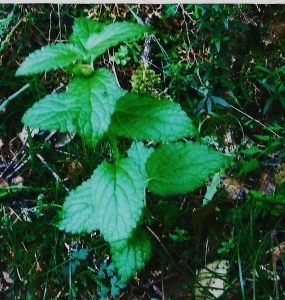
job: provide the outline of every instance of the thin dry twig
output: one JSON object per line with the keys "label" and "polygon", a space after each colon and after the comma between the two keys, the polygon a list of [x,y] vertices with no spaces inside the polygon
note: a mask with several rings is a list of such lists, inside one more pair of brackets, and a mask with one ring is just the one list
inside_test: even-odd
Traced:
{"label": "thin dry twig", "polygon": [[146,226],[146,227],[150,232],[158,241],[165,251],[173,263],[174,263],[174,262],[171,256],[163,244],[159,238],[152,230],[149,226]]}

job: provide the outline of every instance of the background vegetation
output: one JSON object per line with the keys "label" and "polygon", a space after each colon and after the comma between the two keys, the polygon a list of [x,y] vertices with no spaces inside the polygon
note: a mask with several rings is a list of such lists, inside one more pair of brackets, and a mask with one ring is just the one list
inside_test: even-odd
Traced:
{"label": "background vegetation", "polygon": [[[0,7],[0,70],[1,74],[0,117],[0,197],[1,219],[0,298],[9,299],[195,299],[195,287],[201,283],[197,271],[216,260],[228,260],[228,275],[222,299],[284,299],[284,167],[283,163],[285,90],[284,77],[284,6],[274,5],[75,5],[46,4],[6,5]],[[69,75],[63,71],[55,71],[27,78],[15,76],[15,72],[28,54],[44,46],[57,42],[65,42],[71,33],[74,20],[79,17],[88,17],[106,24],[116,21],[142,21],[152,26],[152,34],[143,41],[132,41],[113,49],[96,61],[96,67],[103,66],[115,73],[120,86],[127,90],[136,89],[160,97],[167,97],[180,104],[199,129],[200,138],[205,143],[232,155],[232,166],[225,171],[213,200],[203,207],[203,199],[210,181],[194,193],[172,197],[156,197],[148,195],[149,214],[143,224],[152,237],[154,255],[142,272],[125,286],[121,285],[114,269],[108,246],[98,232],[79,236],[64,233],[55,227],[67,191],[74,188],[90,177],[96,165],[110,155],[108,146],[100,143],[95,150],[90,150],[79,137],[52,132],[26,130],[21,122],[24,112],[34,103],[46,95],[64,88],[70,80]],[[213,299],[208,286],[201,285],[203,297],[196,294],[196,299]],[[147,63],[142,63],[141,54],[148,50]],[[15,97],[12,96],[28,83],[29,87]],[[127,138],[122,143],[129,145]]]}

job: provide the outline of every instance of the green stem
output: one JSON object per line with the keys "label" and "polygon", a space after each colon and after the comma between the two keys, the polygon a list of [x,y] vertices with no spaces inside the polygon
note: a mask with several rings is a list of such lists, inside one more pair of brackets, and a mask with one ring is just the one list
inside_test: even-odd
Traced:
{"label": "green stem", "polygon": [[16,29],[22,21],[21,19],[12,29],[11,31],[10,29],[9,35],[8,33],[4,41],[1,42],[0,47],[0,51],[4,51],[3,50],[5,46],[7,42],[8,43],[10,38]]}
{"label": "green stem", "polygon": [[117,139],[114,135],[112,131],[111,133],[110,130],[107,135],[109,141],[113,149],[116,162],[119,161],[121,155],[119,151],[117,143]]}
{"label": "green stem", "polygon": [[6,107],[8,103],[16,97],[30,86],[29,82],[28,84],[27,84],[18,91],[11,96],[6,100],[4,101],[0,107],[0,111],[1,111]]}
{"label": "green stem", "polygon": [[238,235],[238,244],[237,251],[238,259],[239,275],[241,287],[242,299],[244,300],[246,299],[245,296],[244,283],[243,278],[242,269],[240,253],[240,238]]}
{"label": "green stem", "polygon": [[30,129],[31,128],[27,127],[28,138],[29,142],[29,151],[32,165],[33,167],[35,163],[35,159],[34,148],[33,139],[31,135]]}
{"label": "green stem", "polygon": [[259,120],[255,119],[249,115],[235,107],[231,105],[229,106],[234,109],[240,113],[244,115],[248,118],[254,121],[260,125],[265,129],[272,133],[273,134],[277,137],[280,138],[280,137],[277,133],[270,129],[262,123]]}
{"label": "green stem", "polygon": [[72,299],[73,298],[72,295],[73,297],[72,292],[72,274],[71,259],[71,252],[70,250],[70,254],[69,267],[69,281],[68,279],[69,285],[69,299]]}
{"label": "green stem", "polygon": [[[42,192],[46,192],[47,190],[47,188],[37,188],[29,186],[20,186],[14,185],[16,186],[11,185],[13,186],[1,187],[1,190],[6,191],[17,192],[19,190],[23,190],[39,192],[41,193]],[[60,205],[58,205],[58,207],[63,207]]]}

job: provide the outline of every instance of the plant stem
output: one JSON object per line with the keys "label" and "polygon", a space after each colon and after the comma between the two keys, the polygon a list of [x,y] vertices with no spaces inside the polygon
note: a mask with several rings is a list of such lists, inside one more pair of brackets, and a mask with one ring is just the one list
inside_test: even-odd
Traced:
{"label": "plant stem", "polygon": [[111,133],[110,130],[107,134],[108,139],[113,149],[115,156],[115,160],[117,161],[119,160],[121,155],[120,154],[117,143],[117,140],[114,135],[112,131]]}
{"label": "plant stem", "polygon": [[[10,31],[9,34],[8,33],[4,41],[1,42],[0,47],[0,51],[4,51],[3,50],[5,46],[7,42],[8,43],[9,40],[12,35],[18,26],[22,21],[21,19]],[[0,110],[1,112],[1,108]]]}
{"label": "plant stem", "polygon": [[275,132],[270,129],[258,120],[255,119],[249,115],[245,113],[239,109],[231,105],[229,106],[234,109],[244,115],[250,119],[254,121],[260,125],[264,128],[269,131],[273,134],[279,138],[280,136]]}
{"label": "plant stem", "polygon": [[238,259],[239,275],[241,288],[242,298],[243,300],[247,299],[245,297],[245,293],[244,286],[242,270],[240,254],[240,238],[238,235],[238,244],[237,251]]}
{"label": "plant stem", "polygon": [[33,168],[35,164],[35,159],[34,148],[33,139],[31,135],[31,132],[29,127],[27,127],[28,141],[29,141],[28,143],[29,147],[28,147],[30,155],[32,166]]}
{"label": "plant stem", "polygon": [[16,97],[30,86],[29,82],[28,84],[27,84],[18,91],[11,96],[6,100],[4,101],[0,107],[0,111],[1,111],[6,107],[8,103]]}

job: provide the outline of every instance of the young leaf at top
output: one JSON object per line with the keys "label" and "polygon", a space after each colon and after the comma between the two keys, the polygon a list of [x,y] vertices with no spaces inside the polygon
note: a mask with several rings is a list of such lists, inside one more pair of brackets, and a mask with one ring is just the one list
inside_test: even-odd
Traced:
{"label": "young leaf at top", "polygon": [[115,112],[112,117],[111,127],[119,136],[123,136],[128,138],[144,140],[148,141],[153,140],[158,142],[163,141],[175,141],[180,138],[196,135],[197,131],[191,120],[181,108],[179,105],[167,99],[159,100],[153,97],[133,92],[127,94],[118,100],[116,105]]}
{"label": "young leaf at top", "polygon": [[63,206],[62,219],[58,226],[61,229],[73,233],[91,232],[93,230],[100,230],[105,240],[111,242],[129,238],[141,216],[144,205],[144,193],[145,185],[141,174],[137,166],[128,158],[121,160],[115,164],[104,162],[95,170],[91,178],[78,187],[73,191],[67,197]]}
{"label": "young leaf at top", "polygon": [[147,174],[145,168],[145,164],[147,160],[151,154],[154,150],[154,148],[150,147],[146,147],[141,141],[137,142],[138,141],[134,141],[131,146],[128,150],[127,152],[128,156],[139,168],[145,180],[147,179]]}
{"label": "young leaf at top", "polygon": [[74,46],[70,44],[64,44],[59,44],[42,47],[40,50],[33,51],[25,60],[21,65],[16,72],[16,76],[26,75],[26,76],[47,71],[54,70],[59,68],[63,68],[73,63],[77,59],[82,57],[82,54],[80,50]]}
{"label": "young leaf at top", "polygon": [[92,77],[84,78],[76,77],[69,83],[67,92],[58,94],[52,94],[47,96],[43,99],[36,103],[27,111],[23,117],[23,121],[27,126],[49,130],[61,130],[61,132],[67,132],[76,131],[90,147],[95,147],[98,141],[108,129],[117,99],[121,97],[125,92],[117,86],[116,81],[112,73],[105,69],[97,69]]}
{"label": "young leaf at top", "polygon": [[142,26],[142,25],[129,22],[117,22],[104,26],[103,31],[93,33],[88,39],[86,45],[88,52],[92,55],[94,59],[102,54],[109,48],[115,46],[120,43],[133,38],[136,38],[145,33],[149,31],[149,26]]}
{"label": "young leaf at top", "polygon": [[104,27],[104,24],[102,24],[93,20],[86,18],[79,18],[77,19],[76,19],[72,28],[73,28],[73,32],[69,39],[69,41],[77,47],[81,49],[87,55],[88,51],[87,50],[87,41],[88,39],[92,34],[101,32]]}
{"label": "young leaf at top", "polygon": [[112,259],[116,266],[118,274],[123,282],[127,282],[130,277],[137,275],[137,272],[141,270],[144,266],[146,262],[150,259],[151,253],[151,243],[149,237],[146,232],[142,229],[136,229],[131,238],[122,241],[114,242],[110,244],[111,248]]}
{"label": "young leaf at top", "polygon": [[153,193],[165,196],[190,192],[203,185],[212,174],[220,170],[222,166],[227,163],[228,159],[225,155],[205,145],[190,142],[186,143],[179,142],[174,144],[169,144],[163,145],[154,151],[150,156],[146,164],[146,169],[149,180],[148,187]]}

